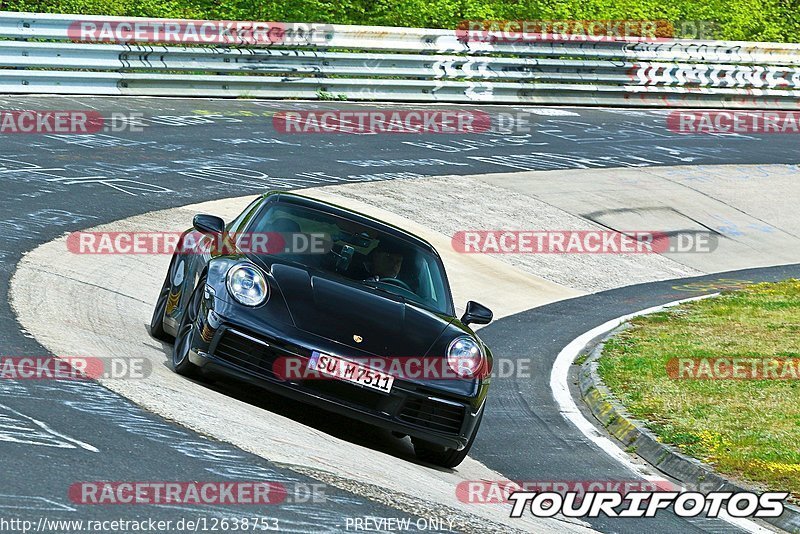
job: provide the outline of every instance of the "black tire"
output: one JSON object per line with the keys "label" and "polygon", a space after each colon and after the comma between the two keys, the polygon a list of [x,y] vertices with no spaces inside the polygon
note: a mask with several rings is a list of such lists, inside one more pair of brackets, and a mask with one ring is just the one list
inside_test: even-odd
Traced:
{"label": "black tire", "polygon": [[151,318],[149,329],[151,336],[159,340],[167,342],[174,342],[174,337],[165,331],[163,325],[163,319],[165,315],[167,304],[169,298],[171,287],[170,283],[174,259],[170,263],[169,267]]}
{"label": "black tire", "polygon": [[417,438],[412,438],[412,442],[414,446],[415,454],[420,461],[451,469],[459,465],[467,456],[474,442],[481,424],[483,415],[482,411],[471,436],[466,446],[461,450],[446,447]]}
{"label": "black tire", "polygon": [[172,354],[172,367],[174,372],[181,375],[189,377],[195,377],[199,375],[199,367],[191,362],[188,355],[190,349],[191,341],[196,329],[196,323],[202,300],[203,291],[205,286],[205,279],[201,278],[191,295],[187,303],[186,308],[182,316],[173,347]]}

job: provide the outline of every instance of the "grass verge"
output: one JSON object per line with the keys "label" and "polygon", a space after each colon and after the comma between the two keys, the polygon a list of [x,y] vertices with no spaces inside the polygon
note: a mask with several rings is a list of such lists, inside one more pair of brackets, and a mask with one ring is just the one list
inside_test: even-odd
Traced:
{"label": "grass verge", "polygon": [[[771,284],[759,284],[715,298],[688,303],[664,312],[634,319],[630,329],[609,340],[599,361],[599,372],[605,383],[633,416],[642,420],[662,441],[676,446],[689,455],[711,464],[720,473],[777,491],[790,491],[794,499],[800,499],[800,378],[792,374],[788,362],[800,360],[800,279]],[[711,379],[707,377],[732,374],[732,368],[712,373],[681,373],[695,378],[676,379],[676,359],[691,358],[695,362],[711,362],[710,358],[763,362],[781,362],[780,371],[768,378]]]}

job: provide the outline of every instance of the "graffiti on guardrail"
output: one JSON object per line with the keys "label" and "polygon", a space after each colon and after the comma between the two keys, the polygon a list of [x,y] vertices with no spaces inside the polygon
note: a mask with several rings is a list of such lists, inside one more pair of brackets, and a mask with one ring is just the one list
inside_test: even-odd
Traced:
{"label": "graffiti on guardrail", "polygon": [[642,85],[668,85],[731,88],[786,88],[795,89],[800,88],[800,68],[772,66],[720,65],[696,65],[669,63],[639,63],[629,71],[632,80]]}
{"label": "graffiti on guardrail", "polygon": [[[609,20],[465,21],[457,31],[415,28],[377,28],[279,22],[213,21],[67,16],[5,13],[0,28],[1,48],[15,60],[14,69],[0,72],[0,91],[11,93],[60,93],[74,86],[75,69],[80,70],[80,85],[87,94],[170,96],[180,87],[184,96],[263,97],[372,101],[484,102],[689,107],[746,107],[791,108],[797,105],[800,62],[797,45],[671,40],[677,38],[710,39],[715,29],[708,21]],[[151,61],[148,44],[184,44],[159,50],[159,61]],[[95,70],[83,70],[90,56]],[[158,71],[169,72],[169,78],[152,74]],[[293,45],[290,55],[279,48]],[[61,45],[64,39],[79,44]]]}
{"label": "graffiti on guardrail", "polygon": [[[67,91],[74,94],[75,79],[85,94],[172,96],[178,88],[183,96],[226,97],[303,98],[315,100],[470,102],[687,107],[785,109],[797,107],[800,60],[797,44],[674,41],[678,38],[709,39],[715,30],[707,21],[465,21],[460,30],[361,27],[297,23],[177,20],[3,13],[0,48],[14,60],[14,69],[0,71],[0,92],[33,94]],[[159,50],[159,61],[152,61],[148,44],[184,44]],[[92,58],[94,70],[85,71],[87,56]],[[187,47],[194,54],[187,60]]]}

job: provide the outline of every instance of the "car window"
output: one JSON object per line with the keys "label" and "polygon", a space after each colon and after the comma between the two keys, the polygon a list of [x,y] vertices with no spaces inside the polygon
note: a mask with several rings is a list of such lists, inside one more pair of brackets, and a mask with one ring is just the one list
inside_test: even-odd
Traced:
{"label": "car window", "polygon": [[[399,238],[377,228],[316,209],[277,202],[269,204],[254,217],[248,228],[249,233],[280,234],[286,246],[273,251],[271,255],[365,285],[379,291],[393,294],[438,312],[452,314],[452,307],[443,267],[438,256],[412,241]],[[325,244],[316,248],[309,246],[311,242]]]}
{"label": "car window", "polygon": [[243,224],[245,224],[249,218],[253,216],[255,212],[254,208],[263,200],[260,196],[253,201],[233,220],[226,226],[226,231],[232,231],[230,230],[241,228]]}

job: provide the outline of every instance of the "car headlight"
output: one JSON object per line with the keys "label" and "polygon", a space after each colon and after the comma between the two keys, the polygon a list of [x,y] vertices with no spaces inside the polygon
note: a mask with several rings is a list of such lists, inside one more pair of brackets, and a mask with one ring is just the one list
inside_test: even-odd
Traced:
{"label": "car headlight", "polygon": [[448,364],[453,371],[461,377],[471,378],[479,376],[482,371],[484,362],[483,355],[477,343],[471,337],[462,336],[453,340],[448,347],[447,354],[447,358]]}
{"label": "car headlight", "polygon": [[238,302],[247,306],[257,306],[265,302],[269,295],[269,290],[268,285],[260,270],[253,265],[245,263],[234,265],[227,273],[227,288],[232,297]]}

